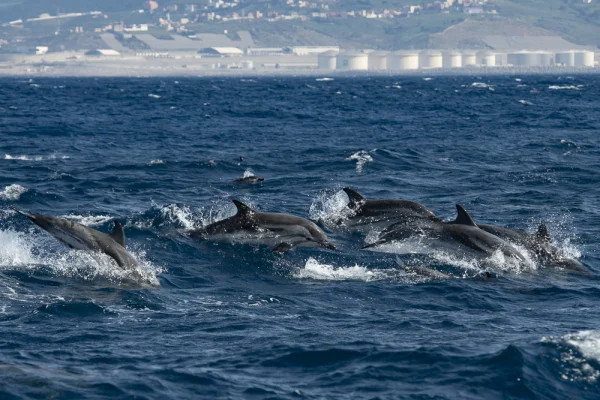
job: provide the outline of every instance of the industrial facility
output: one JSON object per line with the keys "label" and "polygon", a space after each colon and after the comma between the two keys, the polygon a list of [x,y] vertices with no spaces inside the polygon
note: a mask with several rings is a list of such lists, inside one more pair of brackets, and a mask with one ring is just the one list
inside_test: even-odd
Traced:
{"label": "industrial facility", "polygon": [[567,67],[580,68],[593,68],[595,64],[594,51],[580,50],[554,52],[546,51],[527,51],[505,52],[492,51],[448,50],[396,51],[391,52],[367,50],[355,51],[330,51],[318,53],[318,69],[329,70],[364,71],[387,71],[436,70],[448,70],[483,67],[488,68],[500,68],[504,67],[525,68]]}

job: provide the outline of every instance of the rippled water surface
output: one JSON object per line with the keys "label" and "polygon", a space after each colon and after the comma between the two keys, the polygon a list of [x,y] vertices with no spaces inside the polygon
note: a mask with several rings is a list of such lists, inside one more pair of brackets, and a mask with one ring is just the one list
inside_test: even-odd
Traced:
{"label": "rippled water surface", "polygon": [[[159,79],[1,79],[0,88],[0,398],[365,398],[597,398],[600,382],[599,191],[600,163],[600,79],[596,76],[526,76],[518,77],[349,78]],[[556,245],[586,266],[588,274],[570,273],[540,265],[512,268],[498,261],[491,267],[496,278],[484,280],[480,262],[450,254],[394,254],[359,250],[369,238],[337,229],[331,224],[348,198],[340,190],[348,185],[371,199],[408,199],[421,202],[445,220],[455,218],[455,203],[464,204],[476,221],[533,232],[541,221],[547,222]],[[262,211],[283,212],[309,218],[321,225],[339,250],[300,248],[279,256],[266,248],[195,241],[181,233],[236,213],[231,199],[239,199]],[[107,233],[116,218],[124,224],[129,249],[140,262],[145,278],[159,280],[160,288],[148,289],[105,256],[69,250],[10,208],[69,218]],[[428,266],[452,275],[455,279],[433,279],[405,272],[403,264]],[[261,184],[240,184],[234,180],[253,174],[266,178]]]}

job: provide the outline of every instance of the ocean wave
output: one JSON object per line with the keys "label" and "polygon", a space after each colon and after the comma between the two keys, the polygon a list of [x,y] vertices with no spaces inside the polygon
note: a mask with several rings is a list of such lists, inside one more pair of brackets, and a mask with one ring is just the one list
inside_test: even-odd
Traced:
{"label": "ocean wave", "polygon": [[0,191],[0,199],[9,200],[19,200],[22,194],[27,193],[28,189],[20,185],[16,184],[12,184],[10,185],[5,187],[4,191]]}
{"label": "ocean wave", "polygon": [[323,82],[332,81],[335,79],[331,78],[326,77],[322,78],[316,78],[315,80],[318,82]]}
{"label": "ocean wave", "polygon": [[164,161],[160,159],[155,159],[157,160],[151,160],[148,165],[150,166],[155,165],[160,165],[165,163]]}
{"label": "ocean wave", "polygon": [[600,371],[599,367],[600,357],[600,330],[587,330],[565,335],[559,338],[553,337],[542,337],[541,343],[548,343],[558,345],[560,350],[560,359],[563,369],[561,373],[561,378],[566,381],[584,381],[590,383],[596,383],[600,377]]}

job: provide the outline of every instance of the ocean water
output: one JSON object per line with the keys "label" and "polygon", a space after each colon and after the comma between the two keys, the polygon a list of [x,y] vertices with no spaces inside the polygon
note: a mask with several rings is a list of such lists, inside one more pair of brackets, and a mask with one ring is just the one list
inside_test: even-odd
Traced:
{"label": "ocean water", "polygon": [[[114,399],[212,398],[290,399],[485,398],[597,399],[600,382],[600,259],[598,237],[600,230],[600,77],[580,76],[336,78],[329,80],[310,78],[0,79],[0,398]],[[338,230],[331,224],[347,199],[340,189],[348,185],[371,199],[409,199],[422,203],[444,219],[454,219],[456,202],[464,205],[476,221],[533,231],[541,221],[547,222],[556,245],[589,268],[589,274],[576,274],[537,265],[515,268],[498,259],[491,267],[497,279],[481,279],[482,264],[444,252],[426,256],[360,251],[367,237]],[[301,248],[279,256],[266,248],[194,241],[181,232],[234,214],[232,199],[242,200],[263,211],[291,213],[317,221],[339,249],[335,251]],[[10,207],[72,219],[106,232],[117,218],[124,224],[130,251],[140,260],[146,278],[161,283],[156,290],[143,286],[106,257],[68,250]],[[402,264],[428,266],[452,274],[455,279],[432,279],[405,272]],[[261,184],[243,185],[234,180],[253,174],[266,178]]]}

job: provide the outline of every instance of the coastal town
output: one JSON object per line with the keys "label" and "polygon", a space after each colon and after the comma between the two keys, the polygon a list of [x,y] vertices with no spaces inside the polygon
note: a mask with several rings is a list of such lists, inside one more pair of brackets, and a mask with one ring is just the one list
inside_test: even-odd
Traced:
{"label": "coastal town", "polygon": [[[302,73],[319,70],[409,73],[416,71],[449,71],[477,67],[496,72],[502,69],[594,68],[597,63],[594,46],[583,45],[524,21],[505,18],[494,0],[451,0],[394,2],[395,6],[382,2],[348,2],[321,0],[291,0],[254,2],[239,0],[189,0],[183,3],[155,0],[139,1],[140,8],[126,11],[68,10],[31,15],[0,22],[0,74],[25,73],[71,73],[75,70],[93,74],[103,70],[110,74],[210,74],[244,70],[259,73],[281,72]],[[360,8],[367,3],[373,7]]]}

